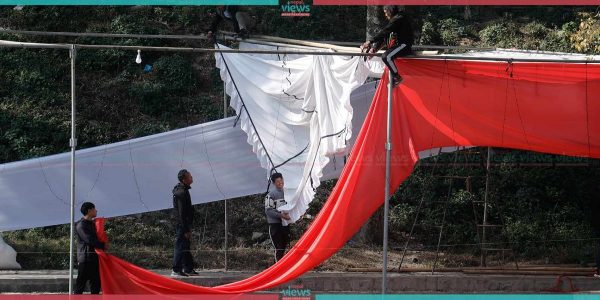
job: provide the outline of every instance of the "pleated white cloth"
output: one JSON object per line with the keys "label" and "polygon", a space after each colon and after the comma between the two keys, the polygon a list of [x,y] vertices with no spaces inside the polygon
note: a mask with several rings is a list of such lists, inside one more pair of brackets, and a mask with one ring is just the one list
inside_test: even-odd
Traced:
{"label": "pleated white cloth", "polygon": [[[262,167],[272,172],[280,172],[284,175],[287,205],[279,209],[289,212],[293,222],[300,218],[306,211],[315,194],[315,189],[319,186],[323,171],[329,160],[328,156],[346,152],[348,140],[352,137],[353,108],[350,104],[350,95],[353,90],[363,84],[370,72],[362,57],[351,57],[322,55],[300,56],[244,54],[215,53],[217,66],[220,70],[221,79],[226,83],[226,92],[231,98],[231,105],[240,117],[240,126],[248,135],[248,141],[257,155]],[[221,44],[216,48],[229,49]],[[250,44],[241,48],[251,48]]]}

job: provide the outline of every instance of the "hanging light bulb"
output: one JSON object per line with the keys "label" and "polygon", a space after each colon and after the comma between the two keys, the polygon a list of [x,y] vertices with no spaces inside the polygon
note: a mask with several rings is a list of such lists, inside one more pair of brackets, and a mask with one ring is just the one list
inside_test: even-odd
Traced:
{"label": "hanging light bulb", "polygon": [[136,63],[139,64],[142,62],[141,54],[141,50],[137,50],[137,56],[135,60]]}

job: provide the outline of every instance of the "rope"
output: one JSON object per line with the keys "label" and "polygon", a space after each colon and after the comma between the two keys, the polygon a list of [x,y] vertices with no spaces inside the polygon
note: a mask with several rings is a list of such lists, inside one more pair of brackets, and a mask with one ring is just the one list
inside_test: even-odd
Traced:
{"label": "rope", "polygon": [[592,157],[591,152],[590,130],[589,127],[589,118],[588,89],[588,64],[586,61],[585,68],[585,92],[586,112],[586,124],[588,143],[588,157]]}
{"label": "rope", "polygon": [[207,160],[210,170],[213,175],[212,177],[214,181],[215,185],[215,186],[224,199],[228,199],[227,198],[221,189],[215,175],[213,166],[209,156],[206,140],[205,141],[204,127],[200,127],[202,128],[201,132],[202,142],[205,155],[206,153]]}
{"label": "rope", "polygon": [[[509,79],[509,78],[506,79],[505,98],[505,102],[503,116],[502,128],[501,137],[501,146],[504,146],[504,138],[506,123],[507,108],[508,100]],[[507,68],[506,67],[505,72],[508,72],[508,65]],[[513,74],[509,75],[512,76],[512,75]]]}
{"label": "rope", "polygon": [[[247,114],[251,124],[259,141],[262,146],[265,153],[268,159],[272,166],[276,165],[274,164],[272,159],[268,152],[266,147],[260,136],[252,118],[246,106],[242,96],[233,77],[226,61],[222,52],[220,52],[221,57],[226,67],[226,69],[230,77],[236,91],[242,103],[242,107]],[[220,44],[216,43],[215,44],[219,50],[220,49],[219,45]]]}
{"label": "rope", "polygon": [[516,84],[514,79],[513,76],[514,66],[511,59],[508,63],[509,63],[511,67],[510,75],[515,101],[516,106],[521,126],[525,140],[528,146],[530,147],[530,145],[524,125],[524,122],[521,114],[517,96],[516,88]]}
{"label": "rope", "polygon": [[[404,260],[410,240],[411,240],[422,206],[424,202],[425,197],[425,193],[422,193],[422,195],[415,216],[415,218],[411,227],[408,238],[407,238],[403,251],[399,265],[398,270],[400,270]],[[433,174],[437,165],[438,160],[442,150],[442,148],[439,148],[438,154],[435,156],[434,165],[431,171],[431,173],[429,177],[433,177]],[[425,185],[425,182],[422,184]]]}
{"label": "rope", "polygon": [[[236,126],[242,115],[244,111],[243,109],[237,116],[234,122],[233,127],[237,127]],[[245,105],[242,105],[243,108],[245,108]]]}
{"label": "rope", "polygon": [[[318,141],[317,150],[317,152],[320,147],[321,141],[325,138],[332,137],[337,135],[338,136],[345,132],[347,129],[347,127],[345,127],[345,128],[335,133],[334,133],[320,137]],[[309,172],[309,178],[311,182],[311,189],[312,187],[314,191],[315,190],[313,181],[312,176],[310,176],[312,173],[314,166],[315,163],[318,156],[319,155],[315,155],[315,158],[314,158]]]}
{"label": "rope", "polygon": [[[447,195],[446,202],[444,206],[442,221],[438,238],[438,242],[436,250],[436,254],[433,267],[432,268],[432,275],[437,265],[438,260],[439,256],[439,252],[442,236],[443,231],[445,223],[446,214],[449,206],[451,193],[452,193],[453,185],[454,181],[453,178],[450,178],[450,182]],[[453,168],[453,175],[456,175],[456,164],[458,160],[459,149],[458,145],[457,148],[455,152],[455,160]]]}
{"label": "rope", "polygon": [[309,144],[307,144],[304,149],[300,151],[300,152],[293,156],[281,163],[275,166],[271,169],[272,171],[284,165],[290,161],[297,157],[306,151],[306,150],[309,146]]}
{"label": "rope", "polygon": [[138,198],[143,207],[146,208],[147,211],[151,211],[150,210],[142,199],[141,192],[137,178],[136,172],[135,169],[135,165],[133,161],[131,145],[131,139],[128,143],[129,156],[131,164],[131,168],[132,168],[134,182],[136,186],[136,189],[138,194]]}
{"label": "rope", "polygon": [[444,81],[446,78],[448,71],[448,61],[444,59],[445,65],[444,70],[442,75],[442,79],[440,84],[439,95],[438,100],[436,105],[435,122],[432,127],[431,138],[430,149],[434,148],[433,147],[436,124],[437,124],[438,120],[441,99],[442,97],[442,91],[444,83]]}
{"label": "rope", "polygon": [[[437,123],[439,112],[440,104],[442,96],[442,92],[444,83],[448,70],[448,61],[444,59],[445,65],[442,75],[442,79],[440,84],[438,100],[436,106],[435,118],[435,122],[432,127],[431,138],[429,149],[433,148],[435,130],[435,126]],[[407,240],[406,240],[400,262],[398,268],[399,271],[401,268],[411,239],[423,204],[425,199],[425,193],[422,193],[418,208]],[[429,176],[432,178],[436,168],[438,164],[440,153],[441,155],[442,148],[439,148],[438,155],[435,156],[434,164],[432,168],[431,172]],[[419,160],[417,164],[421,165],[421,160]],[[418,166],[414,167],[417,168]]]}
{"label": "rope", "polygon": [[47,176],[45,172],[40,158],[37,159],[37,160],[43,175],[44,181],[48,187],[48,188],[55,198],[59,200],[64,204],[70,207],[70,204],[65,201],[65,200],[58,196],[52,188],[48,181]]}
{"label": "rope", "polygon": [[89,199],[92,192],[94,190],[97,183],[98,182],[103,170],[104,164],[105,159],[107,150],[107,145],[105,145],[103,151],[103,153],[100,167],[97,175],[92,186],[88,192],[86,196],[86,199]]}

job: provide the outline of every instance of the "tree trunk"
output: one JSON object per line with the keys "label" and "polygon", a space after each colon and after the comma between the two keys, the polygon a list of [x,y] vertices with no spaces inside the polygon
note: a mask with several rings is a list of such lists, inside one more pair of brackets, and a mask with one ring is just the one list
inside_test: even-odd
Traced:
{"label": "tree trunk", "polygon": [[464,7],[464,20],[470,20],[472,16],[471,7],[468,5]]}
{"label": "tree trunk", "polygon": [[366,27],[366,41],[372,37],[377,34],[386,23],[385,17],[382,10],[381,6],[367,6]]}
{"label": "tree trunk", "polygon": [[[383,234],[382,230],[383,226],[383,214],[381,208],[361,227],[360,231],[356,234],[354,239],[358,242],[363,243],[381,243]],[[366,36],[365,40],[368,40],[377,34],[387,23],[381,6],[367,6],[366,25]]]}

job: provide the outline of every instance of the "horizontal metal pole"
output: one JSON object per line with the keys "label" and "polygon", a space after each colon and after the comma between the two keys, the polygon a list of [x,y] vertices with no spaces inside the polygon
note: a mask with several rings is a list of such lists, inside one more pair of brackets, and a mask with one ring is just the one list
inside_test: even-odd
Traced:
{"label": "horizontal metal pole", "polygon": [[[111,49],[134,50],[152,51],[175,52],[215,53],[235,53],[258,54],[281,54],[312,55],[351,56],[376,57],[381,56],[381,53],[361,53],[358,48],[356,52],[310,51],[259,50],[222,49],[206,48],[174,47],[144,46],[110,45],[98,45],[74,44],[77,49]],[[485,57],[449,55],[417,55],[404,57],[411,59],[426,59],[449,60],[484,61],[509,62],[542,62],[565,63],[600,63],[600,60],[595,60],[590,55],[585,59],[572,59],[528,58],[496,57]],[[42,48],[65,49],[70,49],[71,44],[30,43],[0,40],[0,47],[17,48]]]}
{"label": "horizontal metal pole", "polygon": [[71,45],[69,44],[59,44],[37,43],[32,43],[18,42],[12,41],[0,40],[0,47],[11,48],[32,48],[55,49],[71,49]]}
{"label": "horizontal metal pole", "polygon": [[[178,47],[141,46],[113,45],[97,45],[75,44],[76,48],[81,49],[111,49],[134,50],[152,51],[175,52],[186,52],[209,53],[235,53],[258,54],[287,54],[310,55],[324,55],[347,56],[379,56],[382,54],[376,53],[361,53],[357,47],[357,52],[305,51],[289,51],[267,50],[250,50],[228,49],[200,48]],[[0,47],[17,48],[50,48],[69,49],[70,44],[49,44],[29,43],[9,41],[4,41],[0,40]]]}
{"label": "horizontal metal pole", "polygon": [[[0,33],[51,36],[91,37],[106,38],[123,38],[158,39],[178,39],[201,40],[209,40],[205,34],[195,35],[163,35],[141,34],[96,33],[88,32],[79,33],[77,32],[55,32],[0,29]],[[344,48],[351,47],[359,47],[361,43],[357,42],[318,41],[309,41],[262,35],[252,35],[253,43],[257,43],[256,39],[261,39],[267,42],[274,43],[284,43],[300,45],[318,48],[333,48],[341,46]],[[495,48],[484,48],[457,46],[418,45],[413,45],[413,49],[427,49],[450,50],[495,50]],[[232,32],[220,31],[218,35],[222,36],[226,40],[242,40],[234,36],[236,34]]]}
{"label": "horizontal metal pole", "polygon": [[477,47],[457,46],[448,46],[428,45],[414,45],[413,44],[412,49],[423,49],[444,50],[471,50],[486,51],[490,51],[497,50],[497,48],[489,47]]}
{"label": "horizontal metal pole", "polygon": [[208,39],[205,34],[199,35],[163,35],[141,34],[129,34],[107,33],[95,33],[87,32],[83,33],[71,32],[58,32],[36,31],[14,30],[4,29],[0,29],[0,33],[19,34],[31,35],[52,36],[60,36],[83,37],[113,38],[132,38],[155,39],[183,39],[200,40],[204,40]]}
{"label": "horizontal metal pole", "polygon": [[594,63],[592,64],[600,63],[600,60],[594,60],[594,58],[588,56],[587,59],[562,59],[558,56],[556,59],[544,58],[524,58],[502,57],[493,57],[471,56],[445,55],[418,55],[411,58],[420,59],[452,60],[482,61],[501,62],[540,62],[563,63]]}

